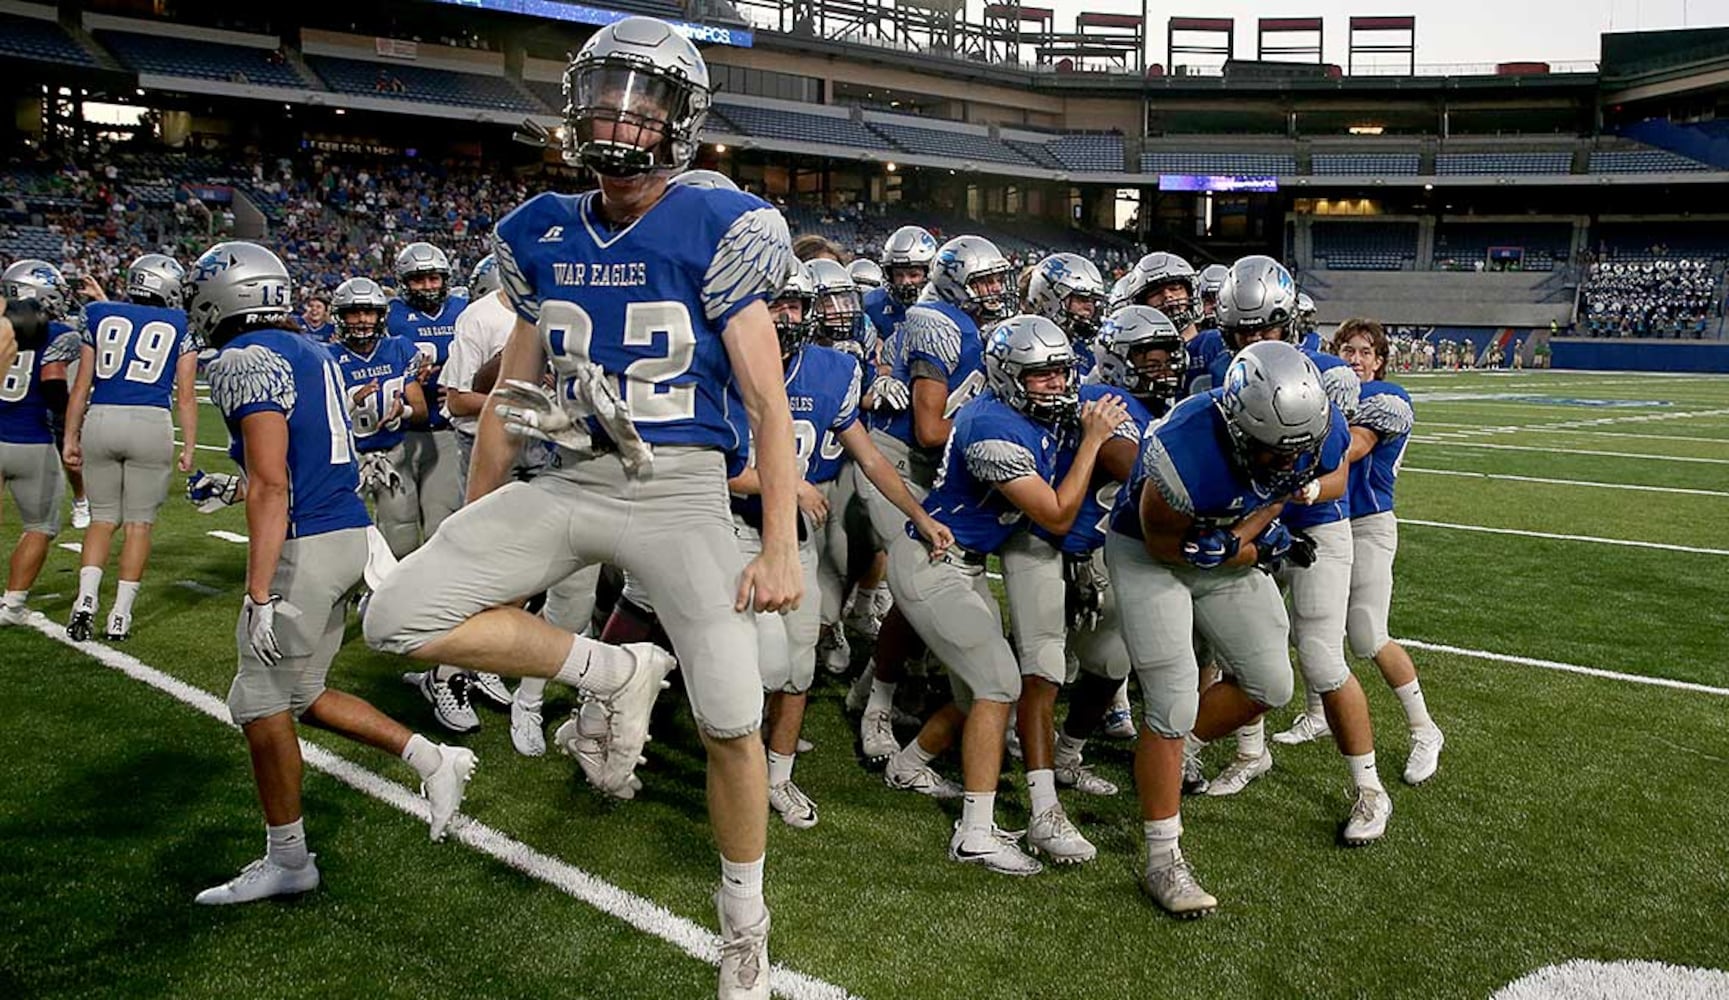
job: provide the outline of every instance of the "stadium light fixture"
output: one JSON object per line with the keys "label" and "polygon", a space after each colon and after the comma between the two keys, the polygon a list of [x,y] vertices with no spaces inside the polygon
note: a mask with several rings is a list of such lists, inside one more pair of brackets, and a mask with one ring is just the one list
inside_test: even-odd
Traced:
{"label": "stadium light fixture", "polygon": [[896,172],[898,168],[896,163],[892,162],[888,162],[885,168],[887,172],[892,173]]}
{"label": "stadium light fixture", "polygon": [[1384,127],[1379,125],[1359,125],[1348,127],[1349,134],[1375,136],[1382,135],[1384,131]]}
{"label": "stadium light fixture", "polygon": [[136,88],[136,96],[140,97],[145,96],[145,90],[142,88]]}
{"label": "stadium light fixture", "polygon": [[1424,183],[1424,191],[1433,191],[1435,186],[1431,183]]}
{"label": "stadium light fixture", "polygon": [[715,144],[715,152],[718,154],[723,154],[727,152],[727,146],[724,144]]}
{"label": "stadium light fixture", "polygon": [[341,116],[346,114],[346,109],[342,108],[335,108],[335,115]]}

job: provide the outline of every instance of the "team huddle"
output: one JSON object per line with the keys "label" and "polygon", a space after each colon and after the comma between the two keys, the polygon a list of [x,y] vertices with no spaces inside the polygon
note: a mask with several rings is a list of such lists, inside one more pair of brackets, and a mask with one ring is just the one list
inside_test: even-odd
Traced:
{"label": "team huddle", "polygon": [[[579,707],[551,736],[599,792],[627,800],[657,776],[642,767],[652,708],[675,670],[708,754],[707,802],[720,858],[721,998],[769,996],[763,872],[768,816],[814,828],[823,791],[794,781],[805,707],[818,668],[850,670],[849,626],[875,643],[849,694],[864,757],[891,787],[962,803],[947,856],[1009,875],[1098,857],[1058,795],[1118,795],[1084,760],[1090,738],[1135,737],[1134,775],[1147,844],[1143,891],[1173,916],[1199,916],[1217,907],[1180,847],[1182,796],[1238,794],[1273,766],[1261,716],[1291,700],[1300,674],[1306,707],[1276,744],[1333,738],[1356,791],[1341,837],[1352,846],[1383,838],[1394,807],[1377,771],[1368,703],[1345,652],[1373,660],[1403,707],[1411,745],[1402,778],[1415,786],[1435,774],[1443,744],[1407,653],[1387,634],[1397,536],[1394,487],[1414,416],[1409,396],[1388,378],[1389,338],[1374,320],[1346,320],[1322,347],[1310,304],[1278,261],[1257,255],[1199,272],[1174,253],[1149,253],[1110,286],[1086,257],[1058,252],[1019,273],[988,239],[898,229],[875,261],[842,262],[821,240],[792,241],[779,211],[715,173],[690,170],[710,93],[697,49],[662,21],[634,16],[599,30],[567,69],[565,155],[598,175],[595,192],[536,195],[503,219],[462,292],[444,251],[413,242],[395,258],[395,297],[371,277],[348,278],[331,295],[329,328],[293,319],[292,281],[280,258],[258,243],[221,242],[187,267],[155,254],[131,265],[126,302],[78,304],[51,263],[23,260],[0,277],[18,352],[0,389],[0,475],[23,517],[0,618],[17,625],[58,524],[67,473],[80,472],[91,515],[68,636],[125,640],[175,462],[201,510],[244,502],[250,544],[229,707],[247,742],[267,826],[267,853],[197,902],[234,903],[315,889],[320,877],[302,825],[297,721],[397,754],[421,779],[435,841],[449,829],[478,762],[326,684],[356,594],[366,644],[419,662],[408,674],[444,730],[476,729],[475,698],[509,710],[513,746],[527,756],[547,751],[542,702],[551,681],[576,689]],[[199,371],[228,430],[239,477],[194,470]],[[1030,820],[1024,832],[999,828],[995,800],[1008,755],[1023,762]],[[897,694],[914,674],[946,676],[946,703],[913,717]],[[118,587],[104,619],[100,586],[116,530],[123,532]],[[1197,752],[1229,737],[1236,755],[1209,780]],[[958,749],[959,781],[938,771]]]}

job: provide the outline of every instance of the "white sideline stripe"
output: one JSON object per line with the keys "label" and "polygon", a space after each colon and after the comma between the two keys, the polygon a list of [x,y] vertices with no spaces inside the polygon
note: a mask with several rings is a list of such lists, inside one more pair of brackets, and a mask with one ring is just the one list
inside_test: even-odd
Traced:
{"label": "white sideline stripe", "polygon": [[[228,450],[226,447],[201,444],[194,444],[195,449],[201,450],[221,452],[226,454]],[[174,444],[181,446],[184,444],[183,440],[176,438]]]}
{"label": "white sideline stripe", "polygon": [[[540,852],[472,818],[461,816],[451,829],[454,840],[549,885],[714,967],[719,963],[719,936],[647,899],[628,892],[559,859]],[[97,642],[74,642],[67,637],[63,627],[38,614],[29,623],[36,630],[95,659],[99,663],[165,693],[228,726],[233,726],[226,703],[208,692],[154,668],[128,654]],[[404,786],[317,745],[301,739],[302,756],[309,766],[424,823],[429,819],[424,799]],[[794,1000],[858,1000],[839,986],[775,965],[772,977],[774,994]]]}
{"label": "white sideline stripe", "polygon": [[[1579,455],[1698,464],[1729,465],[1729,458],[1659,455],[1567,448],[1560,453],[1570,455]],[[1557,452],[1556,448],[1548,447],[1502,444],[1464,440],[1458,440],[1451,436],[1421,435],[1415,439],[1421,443],[1430,443],[1442,446],[1537,452],[1552,454]]]}
{"label": "white sideline stripe", "polygon": [[1729,437],[1706,437],[1694,435],[1667,435],[1581,429],[1569,427],[1540,425],[1522,426],[1492,426],[1431,421],[1423,421],[1424,427],[1437,427],[1472,430],[1487,434],[1559,433],[1632,439],[1667,441],[1681,441],[1729,446]]}
{"label": "white sideline stripe", "polygon": [[1647,548],[1698,554],[1729,556],[1729,549],[1696,547],[1673,544],[1533,531],[1401,518],[1398,523],[1436,528],[1557,540],[1574,541],[1629,547]]}
{"label": "white sideline stripe", "polygon": [[212,530],[205,532],[208,536],[237,544],[246,544],[250,541],[248,536],[224,530]]}
{"label": "white sideline stripe", "polygon": [[1550,660],[1512,655],[1403,638],[1397,638],[1399,644],[1412,648],[1467,657],[1541,668],[1593,677],[1713,695],[1729,697],[1729,688],[1720,687],[1583,666]]}
{"label": "white sideline stripe", "polygon": [[175,585],[199,594],[203,596],[219,596],[225,593],[223,589],[197,581],[188,579],[176,581]]}
{"label": "white sideline stripe", "polygon": [[1668,487],[1526,476],[1507,474],[1494,474],[1466,471],[1422,468],[1405,465],[1400,471],[1449,476],[1546,484],[1577,486],[1702,496],[1729,497],[1729,491]]}
{"label": "white sideline stripe", "polygon": [[77,542],[63,542],[58,544],[59,548],[76,553],[81,553],[82,549],[81,543]]}

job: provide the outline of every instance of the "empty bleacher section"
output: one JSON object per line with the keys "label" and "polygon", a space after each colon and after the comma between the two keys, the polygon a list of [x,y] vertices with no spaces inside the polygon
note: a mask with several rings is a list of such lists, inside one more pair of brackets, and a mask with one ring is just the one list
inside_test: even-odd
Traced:
{"label": "empty bleacher section", "polygon": [[[1006,144],[1024,157],[1037,165],[1048,169],[1061,170],[1069,169],[1067,165],[1060,159],[1043,143],[1025,140],[1005,139]],[[1099,167],[1076,168],[1076,169],[1091,170],[1110,169]],[[1121,169],[1120,161],[1116,169]]]}
{"label": "empty bleacher section", "polygon": [[99,29],[94,35],[122,64],[138,73],[224,81],[232,83],[282,87],[304,90],[308,86],[278,49],[226,44],[199,39]]}
{"label": "empty bleacher section", "polygon": [[1400,270],[1412,265],[1417,257],[1418,225],[1412,222],[1317,222],[1312,226],[1313,252],[1317,265],[1332,270]]}
{"label": "empty bleacher section", "polygon": [[[1443,220],[1436,230],[1433,258],[1435,268],[1462,270],[1504,270],[1549,271],[1566,262],[1571,254],[1573,227],[1569,222],[1479,222]],[[1517,261],[1491,258],[1491,248],[1516,249],[1522,253]]]}
{"label": "empty bleacher section", "polygon": [[1291,155],[1226,152],[1178,152],[1150,151],[1141,155],[1141,172],[1152,174],[1265,175],[1288,176],[1297,173],[1295,158]]}
{"label": "empty bleacher section", "polygon": [[1064,168],[1081,171],[1119,172],[1125,169],[1125,160],[1122,136],[1111,134],[1074,134],[1060,136],[1046,143],[1044,148],[1061,163]]}
{"label": "empty bleacher section", "polygon": [[1571,170],[1573,155],[1571,151],[1554,151],[1482,152],[1444,152],[1436,155],[1436,174],[1442,176],[1462,176],[1479,175],[1490,176],[1515,175],[1568,174]]}
{"label": "empty bleacher section", "polygon": [[1712,260],[1729,260],[1729,219],[1720,218],[1714,221],[1703,220],[1695,222],[1631,222],[1613,221],[1600,223],[1592,232],[1591,249],[1597,258],[1613,260],[1646,260],[1678,255],[1694,256]]}
{"label": "empty bleacher section", "polygon": [[54,20],[54,8],[44,8],[48,16],[43,18],[0,13],[0,59],[61,63],[92,68],[97,62]]}
{"label": "empty bleacher section", "polygon": [[1551,321],[1564,325],[1571,320],[1572,296],[1555,302],[1551,275],[1519,272],[1489,273],[1418,271],[1329,271],[1310,282],[1299,275],[1299,281],[1316,301],[1322,323],[1335,324],[1351,316],[1372,316],[1387,324],[1474,327],[1547,327]]}
{"label": "empty bleacher section", "polygon": [[531,99],[502,77],[472,72],[462,72],[402,62],[383,63],[326,55],[308,55],[305,60],[333,91],[403,101],[485,109],[545,113]]}
{"label": "empty bleacher section", "polygon": [[1397,176],[1418,174],[1421,158],[1419,153],[1359,153],[1315,152],[1312,157],[1312,173],[1316,175],[1343,175],[1366,176],[1382,175]]}
{"label": "empty bleacher section", "polygon": [[1590,155],[1590,171],[1594,174],[1623,174],[1632,173],[1704,171],[1710,169],[1707,164],[1664,150],[1642,149],[1638,150],[1593,150]]}
{"label": "empty bleacher section", "polygon": [[[716,126],[725,123],[735,127],[735,134],[798,142],[881,150],[887,145],[883,138],[850,118],[774,107],[717,100],[713,106],[708,132],[720,131]],[[713,121],[717,114],[721,122]]]}
{"label": "empty bleacher section", "polygon": [[871,129],[886,137],[896,146],[910,153],[937,156],[968,161],[987,161],[1023,166],[1035,165],[1031,159],[999,139],[962,130],[908,125],[878,116],[868,116],[867,120]]}

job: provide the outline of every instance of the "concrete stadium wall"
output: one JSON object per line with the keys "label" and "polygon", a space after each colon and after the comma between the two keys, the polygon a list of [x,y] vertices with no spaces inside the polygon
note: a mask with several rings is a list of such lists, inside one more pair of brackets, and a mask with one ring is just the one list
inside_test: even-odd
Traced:
{"label": "concrete stadium wall", "polygon": [[1561,369],[1648,371],[1656,372],[1706,372],[1729,373],[1729,343],[1649,340],[1630,340],[1558,338],[1551,341],[1552,350],[1551,367]]}
{"label": "concrete stadium wall", "polygon": [[1471,327],[1547,327],[1551,321],[1566,325],[1570,320],[1571,302],[1542,302],[1539,287],[1552,278],[1551,274],[1536,272],[1318,271],[1299,276],[1299,284],[1314,297],[1321,323],[1336,323],[1354,316],[1370,317],[1385,323],[1405,325]]}

